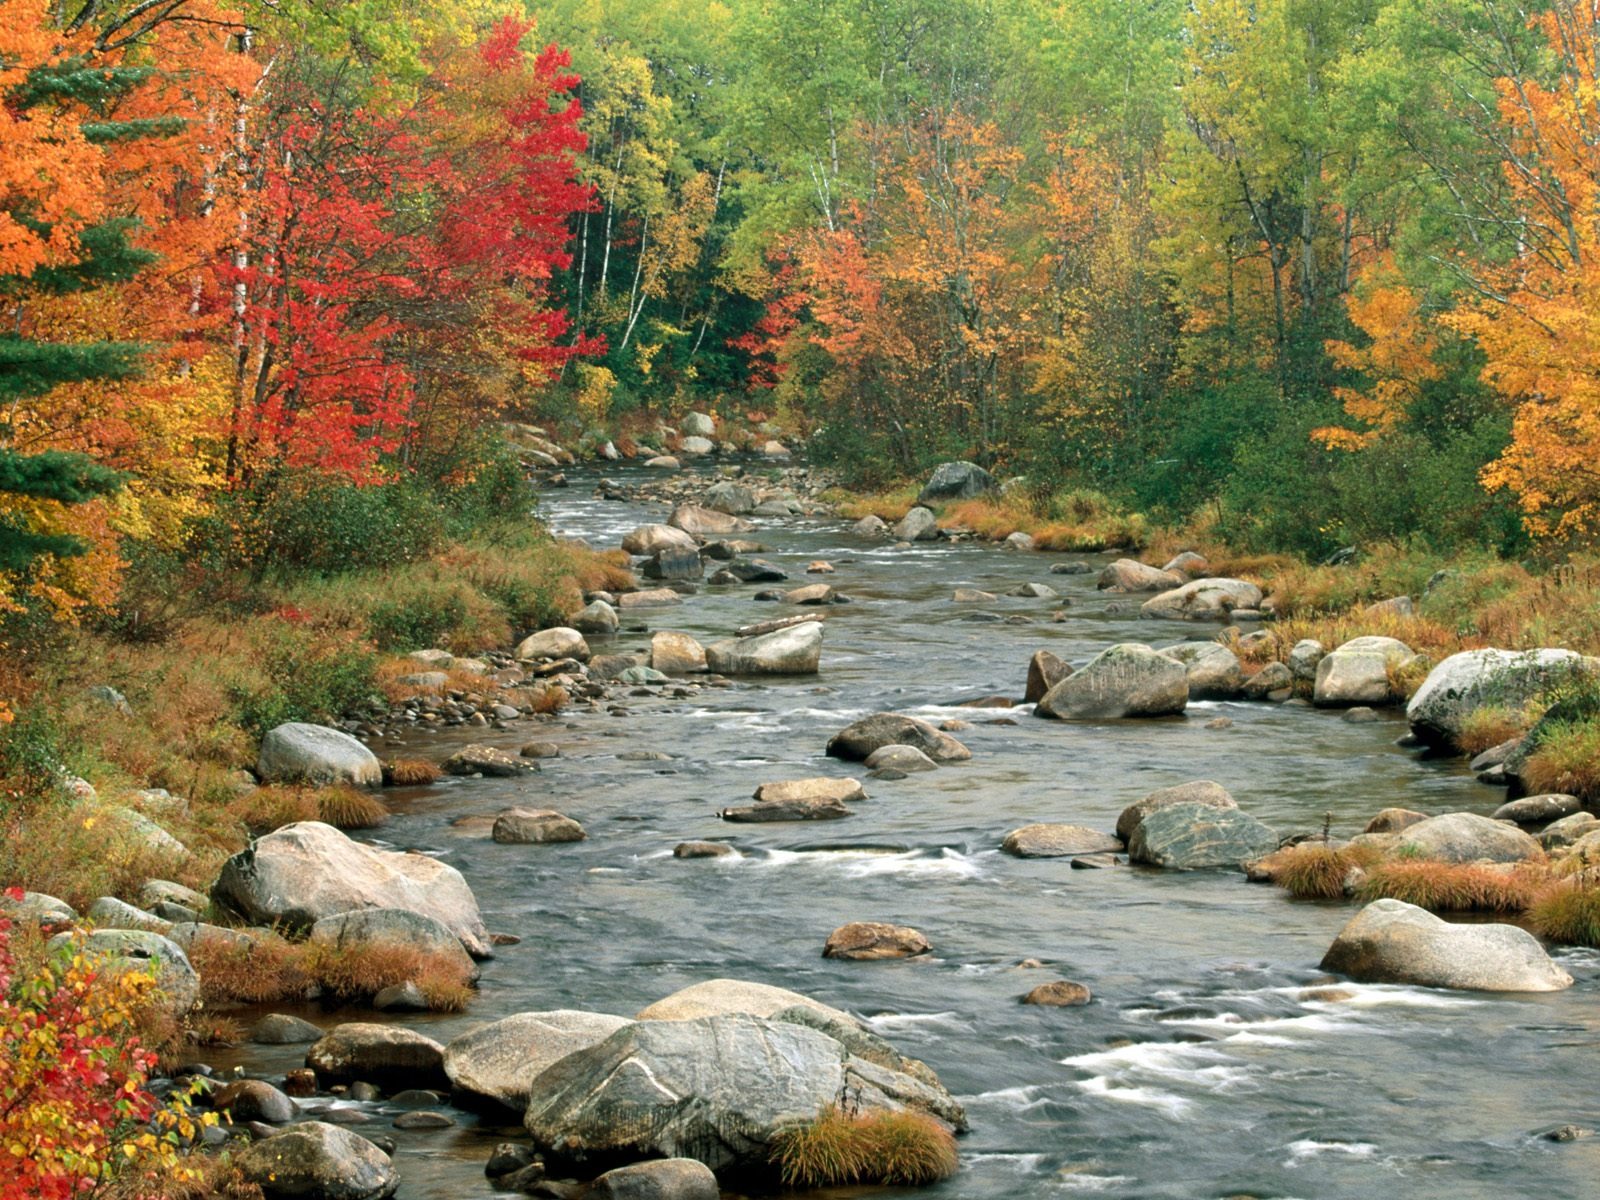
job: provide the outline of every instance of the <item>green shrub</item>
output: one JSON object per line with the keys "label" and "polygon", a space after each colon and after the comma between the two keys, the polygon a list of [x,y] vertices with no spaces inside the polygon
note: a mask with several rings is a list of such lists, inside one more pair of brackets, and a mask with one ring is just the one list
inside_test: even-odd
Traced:
{"label": "green shrub", "polygon": [[228,696],[235,720],[255,737],[286,721],[324,722],[364,707],[376,688],[377,656],[368,644],[349,636],[316,634],[285,621],[277,628],[275,619],[266,619],[258,639],[258,660],[254,670],[238,670],[228,685]]}
{"label": "green shrub", "polygon": [[404,652],[438,646],[446,634],[460,626],[467,617],[467,605],[458,590],[424,592],[375,604],[368,617],[368,630],[376,647],[381,651]]}

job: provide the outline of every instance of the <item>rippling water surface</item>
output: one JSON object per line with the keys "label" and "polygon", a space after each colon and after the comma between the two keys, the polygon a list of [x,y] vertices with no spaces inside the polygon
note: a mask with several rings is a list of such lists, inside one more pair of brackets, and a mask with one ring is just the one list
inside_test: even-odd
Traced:
{"label": "rippling water surface", "polygon": [[[1341,984],[1353,999],[1317,999],[1318,961],[1352,907],[1294,901],[1233,874],[1071,869],[1064,860],[1016,860],[997,851],[1005,831],[1033,821],[1070,821],[1110,830],[1121,808],[1153,788],[1201,777],[1224,783],[1244,808],[1281,831],[1354,832],[1383,806],[1490,812],[1499,797],[1454,763],[1428,762],[1394,746],[1402,723],[1352,724],[1309,708],[1199,703],[1181,720],[1062,724],[1015,712],[953,708],[963,698],[1021,693],[1029,655],[1045,647],[1078,664],[1116,640],[1167,644],[1203,630],[1109,614],[1091,576],[1050,575],[1054,555],[1009,553],[984,544],[896,549],[854,538],[843,521],[762,522],[757,536],[800,583],[809,560],[827,558],[838,570],[826,579],[856,602],[830,609],[820,676],[704,690],[690,699],[622,698],[631,715],[577,711],[550,725],[482,736],[511,748],[534,737],[558,741],[562,752],[531,779],[454,781],[399,796],[383,841],[437,853],[466,873],[490,927],[525,939],[488,965],[471,1013],[422,1023],[439,1038],[516,1011],[569,1007],[629,1014],[681,986],[722,975],[780,984],[857,1013],[904,1051],[927,1061],[970,1110],[960,1175],[919,1195],[941,1200],[1013,1197],[1578,1197],[1600,1195],[1600,1138],[1556,1145],[1533,1135],[1555,1124],[1600,1125],[1600,955],[1558,951],[1578,985],[1554,996],[1513,997]],[[827,737],[853,719],[879,709],[968,721],[972,762],[869,787],[853,818],[837,822],[731,826],[714,815],[765,780],[861,772],[822,755]],[[492,1195],[480,1169],[497,1132],[471,1123],[442,1135],[398,1132],[403,1200]],[[454,817],[493,813],[513,802],[554,807],[583,821],[590,840],[560,846],[503,846],[451,829]],[[556,531],[606,546],[667,509],[597,500],[581,472],[570,489],[549,494],[544,511]],[[642,619],[709,641],[779,612],[747,586],[712,588]],[[932,956],[882,964],[821,959],[828,932],[851,919],[913,924],[933,942]],[[1048,621],[1058,601],[1004,598],[980,607],[950,602],[957,585],[1001,593],[1024,582],[1049,582],[1070,601],[1066,622]],[[1022,1007],[1019,995],[1057,976],[1087,983],[1096,999],[1083,1009]],[[683,839],[729,840],[738,858],[675,861],[670,848]],[[974,608],[1035,618],[1027,625],[967,622]],[[596,652],[645,648],[649,633],[628,630]],[[442,756],[463,731],[405,747]],[[288,1050],[250,1059],[253,1066],[295,1066]],[[640,748],[670,754],[668,762],[618,758]]]}

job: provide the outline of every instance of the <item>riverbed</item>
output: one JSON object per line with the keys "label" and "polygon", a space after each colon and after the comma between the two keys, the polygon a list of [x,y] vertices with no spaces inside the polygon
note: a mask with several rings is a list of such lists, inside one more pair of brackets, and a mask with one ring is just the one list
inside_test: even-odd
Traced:
{"label": "riverbed", "polygon": [[[1600,1137],[1558,1144],[1536,1136],[1554,1125],[1600,1126],[1600,954],[1557,950],[1577,986],[1548,996],[1508,996],[1341,984],[1331,993],[1317,963],[1354,906],[1297,900],[1231,872],[1165,873],[1138,867],[1074,871],[1065,860],[1019,860],[998,851],[1005,832],[1033,821],[1069,821],[1110,831],[1124,806],[1163,785],[1211,778],[1278,832],[1356,833],[1382,807],[1491,812],[1502,797],[1453,760],[1428,759],[1394,744],[1406,728],[1398,716],[1365,724],[1301,706],[1201,702],[1175,720],[1058,723],[1015,710],[958,708],[967,698],[1021,694],[1030,654],[1046,648],[1078,665],[1112,642],[1168,643],[1213,632],[1187,623],[1140,621],[1136,606],[1094,590],[1095,575],[1052,575],[1051,565],[1076,556],[1099,567],[1110,557],[1018,553],[982,543],[923,543],[907,550],[855,537],[843,520],[761,520],[755,536],[795,582],[828,581],[853,602],[828,608],[821,673],[674,695],[660,688],[508,731],[454,730],[374,745],[380,756],[442,756],[464,742],[556,741],[562,751],[531,778],[458,780],[387,795],[397,815],[371,840],[436,853],[465,873],[490,928],[522,938],[489,963],[469,1013],[406,1020],[439,1040],[517,1011],[576,1007],[626,1015],[691,982],[728,976],[782,985],[859,1015],[900,1050],[928,1062],[969,1110],[959,1175],[919,1194],[934,1200],[1055,1197],[1584,1197],[1600,1178]],[[822,754],[830,734],[879,709],[963,722],[972,761],[897,780],[873,780],[848,820],[731,826],[716,815],[764,781],[864,772]],[[463,1113],[452,1131],[395,1131],[402,1200],[447,1200],[495,1194],[481,1167],[502,1133]],[[787,610],[752,598],[763,585],[704,587],[680,606],[626,614],[621,635],[590,641],[597,653],[646,649],[649,625],[710,641]],[[593,472],[572,472],[572,487],[546,493],[542,514],[557,533],[612,547],[635,525],[666,518],[666,506],[598,499]],[[563,845],[499,845],[450,823],[517,804],[556,808],[586,825],[588,841]],[[933,943],[930,956],[890,962],[840,962],[820,957],[828,932],[853,919],[911,924]],[[1094,1002],[1067,1010],[1020,1005],[1023,992],[1056,977],[1087,984]],[[234,1060],[263,1071],[299,1065],[300,1051],[251,1047]],[[737,857],[678,861],[671,848],[683,840],[727,840]],[[1030,581],[1059,589],[1061,600],[1004,597]],[[995,603],[955,604],[957,586],[999,593]],[[1028,624],[971,619],[976,612],[1029,618]],[[806,576],[814,559],[833,563],[835,574]],[[368,1127],[390,1130],[381,1104]],[[638,481],[638,467],[606,472]]]}

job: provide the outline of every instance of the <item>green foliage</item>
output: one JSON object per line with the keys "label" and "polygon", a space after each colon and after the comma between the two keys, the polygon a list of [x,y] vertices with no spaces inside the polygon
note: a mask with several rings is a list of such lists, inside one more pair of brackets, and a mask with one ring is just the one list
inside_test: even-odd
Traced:
{"label": "green foliage", "polygon": [[235,721],[255,737],[280,724],[293,721],[327,722],[366,706],[375,691],[377,659],[368,644],[348,636],[318,635],[296,625],[291,619],[262,623],[258,643],[252,648],[257,658],[248,671],[237,671],[227,690]]}
{"label": "green foliage", "polygon": [[368,619],[368,630],[378,650],[400,653],[437,646],[448,632],[458,627],[467,615],[466,603],[458,590],[451,589],[421,592],[399,599],[381,602],[371,609]]}

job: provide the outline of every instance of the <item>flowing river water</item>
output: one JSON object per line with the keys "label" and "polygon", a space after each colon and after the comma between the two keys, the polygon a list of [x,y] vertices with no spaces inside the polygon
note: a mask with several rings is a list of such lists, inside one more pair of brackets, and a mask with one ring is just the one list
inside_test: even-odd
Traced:
{"label": "flowing river water", "polygon": [[[728,976],[782,985],[857,1014],[904,1052],[927,1061],[970,1112],[959,1175],[921,1194],[933,1200],[1052,1197],[1589,1197],[1600,1191],[1600,1137],[1558,1144],[1536,1136],[1553,1125],[1600,1125],[1600,955],[1583,949],[1556,952],[1577,986],[1555,995],[1513,996],[1340,984],[1348,999],[1318,999],[1319,960],[1353,906],[1299,901],[1230,872],[1165,873],[1140,867],[1074,871],[1065,860],[1021,860],[998,851],[1006,831],[1034,821],[1067,821],[1110,831],[1124,806],[1156,787],[1204,777],[1223,783],[1245,809],[1279,831],[1352,833],[1384,806],[1489,812],[1501,798],[1453,761],[1427,760],[1396,746],[1399,718],[1362,724],[1300,706],[1200,702],[1183,719],[1061,724],[1014,711],[954,708],[964,698],[1021,693],[1029,655],[1044,647],[1079,665],[1111,642],[1170,643],[1209,629],[1115,613],[1090,576],[1050,575],[1058,556],[1008,552],[983,543],[926,543],[900,550],[854,537],[845,521],[758,521],[757,537],[798,584],[814,558],[837,567],[826,579],[855,602],[829,609],[820,675],[744,682],[683,697],[618,695],[628,715],[574,709],[555,722],[508,731],[450,730],[378,753],[442,757],[462,742],[557,741],[562,753],[531,778],[462,780],[390,795],[396,815],[373,840],[435,852],[466,874],[490,928],[523,938],[488,965],[470,1013],[405,1021],[442,1041],[478,1023],[529,1009],[582,1008],[626,1015],[692,982]],[[879,709],[967,722],[972,761],[894,781],[866,780],[869,797],[844,821],[730,826],[715,815],[764,781],[863,772],[822,755],[830,734]],[[402,1200],[445,1200],[494,1194],[481,1166],[503,1131],[462,1113],[451,1131],[395,1131]],[[612,547],[636,524],[665,518],[666,507],[596,499],[593,474],[575,471],[573,487],[547,494],[543,513],[556,532]],[[703,589],[678,607],[644,611],[642,622],[713,641],[743,624],[783,614],[743,586]],[[589,840],[569,845],[499,845],[450,823],[515,804],[557,808],[585,824]],[[934,952],[909,960],[857,963],[820,957],[828,932],[851,920],[885,920],[921,929]],[[1007,598],[978,607],[951,602],[957,585],[1001,593],[1027,581],[1051,584],[1068,600],[1066,621],[1049,621],[1060,601]],[[1055,977],[1087,983],[1094,1002],[1068,1010],[1020,1005],[1021,994]],[[301,1049],[251,1047],[236,1060],[259,1072],[299,1065]],[[692,839],[731,841],[738,857],[677,861],[671,847]],[[625,616],[625,631],[596,652],[646,648],[639,615]],[[973,609],[1033,618],[1029,624],[971,622]],[[667,753],[667,761],[621,757],[639,749]]]}

